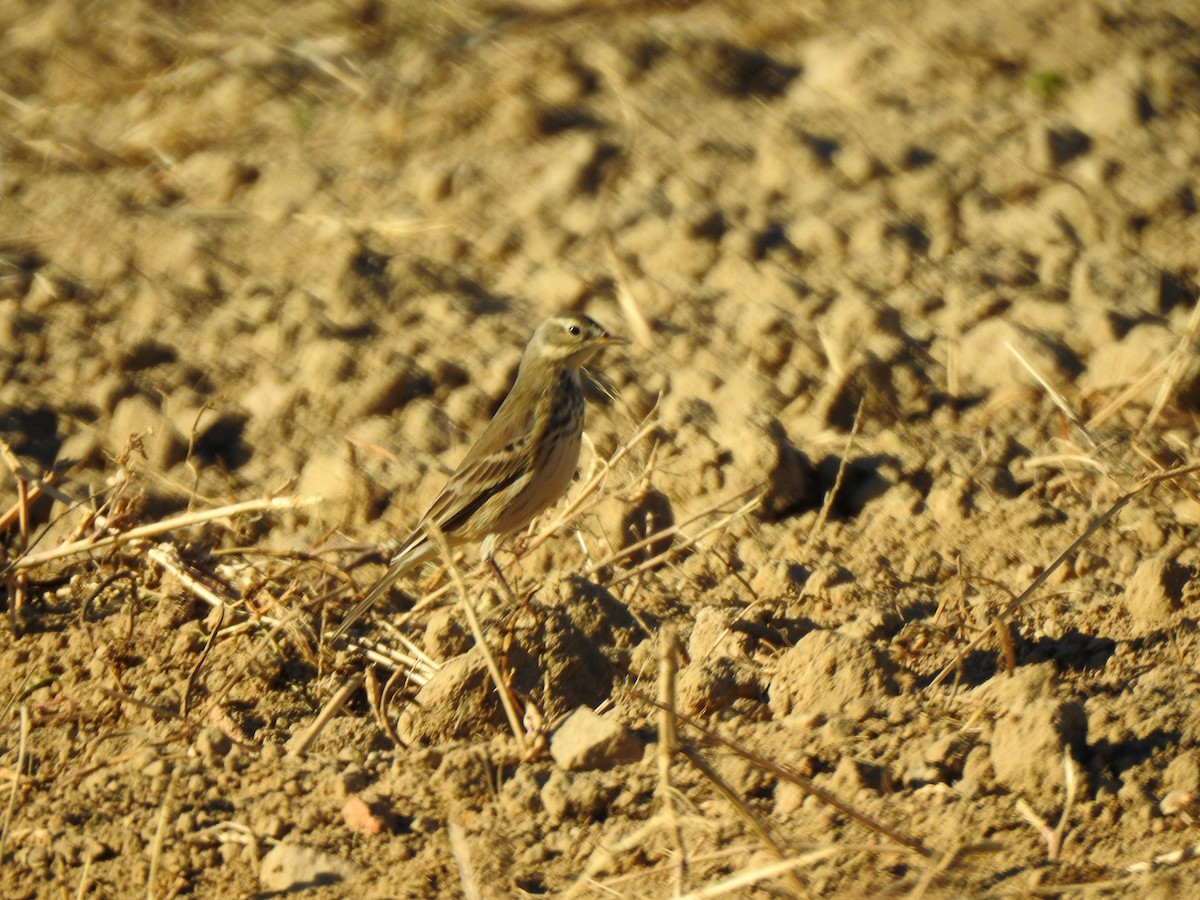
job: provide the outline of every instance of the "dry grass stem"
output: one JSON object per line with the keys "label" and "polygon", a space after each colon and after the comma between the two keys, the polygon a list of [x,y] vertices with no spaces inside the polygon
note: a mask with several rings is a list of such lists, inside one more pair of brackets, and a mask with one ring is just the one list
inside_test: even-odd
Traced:
{"label": "dry grass stem", "polygon": [[604,247],[608,264],[617,286],[616,296],[619,307],[636,342],[643,347],[650,348],[654,347],[653,331],[643,315],[631,288],[627,271],[616,252],[611,233],[606,233],[604,240]]}
{"label": "dry grass stem", "polygon": [[[713,766],[694,748],[685,745],[680,747],[680,751],[703,776],[709,781],[734,809],[737,814],[763,845],[765,849],[779,861],[783,862],[786,858],[785,852],[768,827],[754,812],[735,788],[715,770]],[[799,895],[805,894],[805,888],[792,869],[788,868],[784,874],[793,890]]]}
{"label": "dry grass stem", "polygon": [[76,900],[84,900],[91,885],[90,872],[92,861],[92,857],[88,855],[83,858],[80,875],[76,892]]}
{"label": "dry grass stem", "polygon": [[156,887],[159,877],[159,869],[161,864],[163,843],[165,839],[170,812],[171,801],[174,790],[178,769],[173,769],[169,778],[160,810],[150,849],[150,856],[146,887],[146,900],[155,900],[157,893]]}
{"label": "dry grass stem", "polygon": [[1021,471],[1030,471],[1042,468],[1058,470],[1065,470],[1070,464],[1082,469],[1089,469],[1107,477],[1112,477],[1109,466],[1091,456],[1080,454],[1050,454],[1041,456],[1025,458],[1019,461]]}
{"label": "dry grass stem", "polygon": [[218,636],[227,611],[226,607],[222,603],[219,607],[219,617],[217,623],[209,632],[199,658],[193,667],[185,684],[184,693],[180,707],[180,717],[186,720],[189,713],[191,697],[198,682],[200,673],[206,663]]}
{"label": "dry grass stem", "polygon": [[320,502],[320,498],[300,498],[278,497],[248,501],[202,511],[183,514],[157,522],[135,527],[126,531],[100,538],[79,540],[39,553],[26,555],[11,563],[15,571],[23,571],[51,561],[94,552],[102,549],[119,546],[161,535],[177,529],[189,527],[222,518],[233,518],[250,513],[303,508]]}
{"label": "dry grass stem", "polygon": [[362,686],[364,679],[363,674],[357,674],[347,679],[335,694],[328,700],[312,723],[292,737],[285,746],[288,755],[299,758],[304,755],[328,724],[337,714],[345,702]]}
{"label": "dry grass stem", "polygon": [[1059,860],[1076,793],[1077,781],[1075,766],[1070,754],[1069,748],[1064,748],[1063,763],[1065,794],[1064,802],[1056,827],[1050,828],[1022,797],[1016,800],[1016,809],[1021,816],[1042,835],[1046,842],[1048,850],[1047,859],[1053,862]]}
{"label": "dry grass stem", "polygon": [[437,544],[443,559],[449,560],[448,569],[459,594],[460,602],[474,640],[482,655],[517,743],[520,755],[523,759],[528,749],[524,729],[509,687],[488,645],[461,573],[453,563],[449,546],[444,534],[436,527],[436,523],[430,522],[427,526],[430,535]]}
{"label": "dry grass stem", "polygon": [[481,900],[482,896],[471,861],[464,830],[459,823],[452,821],[447,825],[447,834],[460,879],[462,894],[466,900]]}
{"label": "dry grass stem", "polygon": [[402,671],[398,669],[394,671],[386,684],[381,686],[375,673],[375,664],[369,664],[365,671],[365,683],[367,695],[372,712],[380,728],[397,747],[404,747],[408,745],[397,734],[387,714],[387,708],[392,688]]}
{"label": "dry grass stem", "polygon": [[147,551],[146,556],[162,568],[172,574],[189,592],[209,605],[224,611],[231,608],[231,604],[191,574],[180,558],[176,547],[170,544],[160,544]]}
{"label": "dry grass stem", "polygon": [[820,512],[811,529],[805,543],[802,554],[807,557],[817,536],[827,520],[837,496],[841,489],[853,444],[861,425],[861,418],[865,402],[860,399],[852,425],[839,460],[839,465],[832,488],[825,495]]}
{"label": "dry grass stem", "polygon": [[658,767],[659,774],[658,793],[664,818],[676,850],[676,859],[672,869],[676,894],[682,892],[687,873],[688,857],[676,808],[671,772],[673,758],[678,749],[678,742],[675,713],[676,703],[676,679],[678,668],[678,646],[674,629],[669,623],[664,625],[660,633],[659,705],[658,716],[659,722]]}
{"label": "dry grass stem", "polygon": [[[1155,363],[1148,371],[1135,381],[1128,385],[1111,400],[1089,418],[1087,424],[1087,428],[1096,428],[1100,427],[1123,409],[1133,400],[1145,392],[1146,388],[1164,373],[1171,369],[1173,357],[1168,355]],[[1170,379],[1164,383],[1164,387],[1170,386]]]}
{"label": "dry grass stem", "polygon": [[25,765],[31,721],[27,704],[22,704],[20,708],[20,730],[16,765],[11,776],[12,782],[6,807],[3,824],[0,828],[0,864],[5,860],[10,829]]}
{"label": "dry grass stem", "polygon": [[[841,800],[809,779],[730,740],[710,729],[694,718],[677,711],[677,719],[699,732],[707,741],[726,748],[744,759],[779,778],[790,782],[822,803],[834,809],[874,832],[925,857],[929,857],[934,854],[923,842],[883,823]],[[634,690],[630,695],[646,704],[657,708],[657,702]]]}
{"label": "dry grass stem", "polygon": [[775,863],[744,871],[681,896],[678,900],[699,900],[733,894],[758,883],[784,875],[795,877],[795,871],[800,868],[806,868],[831,857],[841,851],[836,847],[829,847],[809,852],[797,857],[783,859]]}
{"label": "dry grass stem", "polygon": [[[189,573],[187,567],[179,557],[178,550],[174,545],[163,543],[147,551],[147,557],[176,576],[198,598],[208,604],[225,612],[248,616],[247,621],[221,629],[217,638],[225,638],[266,626],[275,632],[298,625],[304,630],[301,620],[302,609],[293,610],[284,620],[240,608],[235,601],[224,599]],[[423,653],[408,655],[377,642],[366,639],[355,639],[347,642],[350,648],[362,652],[370,660],[392,668],[403,668],[408,678],[418,684],[426,683],[439,666]],[[300,640],[293,634],[293,640]]]}
{"label": "dry grass stem", "polygon": [[998,842],[988,842],[980,844],[960,845],[945,853],[935,854],[930,860],[919,879],[907,896],[908,900],[921,900],[932,886],[941,879],[965,858],[976,854],[1002,852],[1007,848]]}
{"label": "dry grass stem", "polygon": [[1194,304],[1189,317],[1186,329],[1176,346],[1166,359],[1167,367],[1167,375],[1144,422],[1139,430],[1139,435],[1144,434],[1158,422],[1163,411],[1178,387],[1178,383],[1189,361],[1195,354],[1195,343],[1200,330],[1200,304]]}
{"label": "dry grass stem", "polygon": [[1022,366],[1039,384],[1060,411],[1080,432],[1093,449],[1097,448],[1097,443],[1093,438],[1087,426],[1078,416],[1059,392],[1034,367],[1011,342],[1006,341],[1005,345],[1010,352]]}

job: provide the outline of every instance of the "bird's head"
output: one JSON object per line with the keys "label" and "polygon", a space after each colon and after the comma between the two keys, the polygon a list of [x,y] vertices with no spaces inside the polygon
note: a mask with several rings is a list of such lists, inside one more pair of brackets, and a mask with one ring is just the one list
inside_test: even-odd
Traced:
{"label": "bird's head", "polygon": [[552,316],[543,321],[534,332],[526,351],[526,357],[551,365],[575,368],[583,366],[604,347],[629,343],[625,339],[612,336],[601,326],[589,317],[573,313],[560,313]]}

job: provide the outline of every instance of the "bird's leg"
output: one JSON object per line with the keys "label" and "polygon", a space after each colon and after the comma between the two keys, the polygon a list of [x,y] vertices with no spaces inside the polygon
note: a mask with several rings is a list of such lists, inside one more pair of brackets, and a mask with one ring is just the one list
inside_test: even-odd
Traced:
{"label": "bird's leg", "polygon": [[486,562],[489,567],[497,579],[509,601],[515,608],[519,603],[518,598],[512,589],[499,566],[495,561],[493,556],[489,554],[486,558]]}
{"label": "bird's leg", "polygon": [[495,552],[498,546],[502,541],[505,535],[495,534],[488,534],[483,540],[480,548],[482,559],[492,571],[501,586],[503,591],[510,603],[514,608],[519,604],[515,593],[512,589],[499,566],[494,559]]}

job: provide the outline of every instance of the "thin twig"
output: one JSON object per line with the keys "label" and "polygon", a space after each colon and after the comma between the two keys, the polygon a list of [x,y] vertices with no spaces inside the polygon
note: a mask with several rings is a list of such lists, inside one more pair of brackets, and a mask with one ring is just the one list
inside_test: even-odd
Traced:
{"label": "thin twig", "polygon": [[427,524],[427,530],[436,543],[443,559],[450,560],[448,567],[451,576],[459,592],[460,602],[476,644],[483,656],[485,664],[492,679],[511,729],[517,742],[520,755],[524,759],[527,747],[520,717],[517,713],[508,685],[488,645],[461,573],[453,563],[448,543],[443,533],[432,522]]}
{"label": "thin twig", "polygon": [[678,653],[677,640],[673,627],[668,623],[663,626],[660,633],[659,711],[659,739],[658,754],[659,784],[658,789],[663,814],[676,849],[677,856],[674,866],[675,893],[682,893],[687,873],[688,857],[676,807],[671,772],[673,758],[679,747],[676,725],[676,679],[678,668]]}
{"label": "thin twig", "polygon": [[[371,660],[393,668],[406,667],[409,679],[422,685],[428,681],[438,666],[427,666],[428,657],[421,658],[405,655],[379,643],[364,639],[348,641],[349,648],[362,652]],[[195,596],[214,607],[249,616],[249,612],[242,610],[204,586],[196,579],[189,575],[174,546],[163,543],[146,552],[147,557],[179,577],[186,587],[196,586]],[[284,621],[264,614],[255,614],[247,621],[226,628],[220,632],[219,638],[264,626],[270,627],[276,631],[299,620],[301,609],[293,610]]]}
{"label": "thin twig", "polygon": [[154,836],[151,844],[150,855],[146,886],[146,900],[155,900],[156,894],[156,886],[162,853],[162,849],[168,823],[172,796],[175,785],[178,769],[173,769],[166,788]]}
{"label": "thin twig", "polygon": [[1200,329],[1200,304],[1196,304],[1191,311],[1186,330],[1167,359],[1169,365],[1167,378],[1162,385],[1147,418],[1139,430],[1139,434],[1143,434],[1157,422],[1170,398],[1174,393],[1186,365],[1194,356],[1194,345]]}
{"label": "thin twig", "polygon": [[[608,587],[613,587],[658,566],[667,559],[688,550],[710,534],[723,528],[754,510],[761,502],[764,495],[760,493],[737,509],[711,524],[698,533],[650,558],[631,569],[623,571],[608,582]],[[589,569],[586,574],[591,574],[593,570]]]}
{"label": "thin twig", "polygon": [[[764,770],[795,785],[824,804],[883,836],[926,857],[932,856],[933,852],[923,842],[879,821],[842,801],[830,792],[788,768],[748,749],[710,729],[694,718],[676,710],[678,720],[699,732],[709,741],[724,747]],[[657,702],[637,691],[631,691],[630,695],[647,705],[658,708]]]}
{"label": "thin twig", "polygon": [[[1148,371],[1135,381],[1127,386],[1115,397],[1089,418],[1087,424],[1089,428],[1098,428],[1146,390],[1149,385],[1171,367],[1173,356],[1169,355],[1158,360]],[[1164,387],[1173,386],[1169,377],[1164,383]],[[1149,419],[1142,426],[1143,430],[1149,427]]]}
{"label": "thin twig", "polygon": [[678,900],[697,900],[735,894],[741,889],[781,875],[790,875],[794,878],[796,869],[811,866],[828,858],[839,852],[839,847],[827,847],[795,857],[784,859],[778,862],[742,872],[713,883],[682,896]]}
{"label": "thin twig", "polygon": [[864,401],[860,399],[854,419],[839,461],[839,465],[833,485],[826,494],[820,511],[807,537],[803,550],[803,556],[807,557],[811,547],[815,540],[817,535],[826,522],[842,486],[854,440],[859,432],[864,405]]}
{"label": "thin twig", "polygon": [[475,875],[474,868],[471,862],[466,840],[465,832],[459,823],[452,821],[447,825],[447,832],[453,856],[459,872],[462,895],[468,900],[479,900],[482,896]]}
{"label": "thin twig", "polygon": [[[688,746],[681,746],[680,751],[704,777],[706,777],[734,809],[737,814],[776,860],[782,863],[786,858],[786,854],[768,827],[753,811],[740,795],[695,748]],[[791,888],[799,896],[805,893],[804,886],[792,870],[788,869],[785,873],[791,883]]]}
{"label": "thin twig", "polygon": [[204,665],[209,656],[225,618],[227,608],[223,603],[217,607],[219,617],[215,626],[211,629],[199,658],[189,674],[180,707],[180,717],[187,720],[190,704],[190,699]]}
{"label": "thin twig", "polygon": [[1074,803],[1077,779],[1074,765],[1069,748],[1064,748],[1063,759],[1065,794],[1064,804],[1056,825],[1052,830],[1023,798],[1018,798],[1015,805],[1018,812],[1027,822],[1039,832],[1047,844],[1047,859],[1052,862],[1059,860],[1071,811]]}
{"label": "thin twig", "polygon": [[1005,346],[1016,359],[1039,384],[1062,413],[1082,434],[1090,447],[1096,449],[1097,443],[1090,433],[1087,426],[1069,405],[1066,400],[1033,366],[1017,349],[1012,343],[1006,341]]}
{"label": "thin twig", "polygon": [[[1009,602],[998,616],[998,621],[1006,621],[1046,582],[1061,565],[1069,559],[1100,529],[1111,520],[1138,495],[1164,482],[1200,471],[1200,463],[1174,468],[1146,477],[1132,489],[1121,496],[1101,514],[1095,518],[1085,531],[1078,537],[1045,569],[1030,584],[1027,588]],[[954,659],[945,666],[932,681],[929,686],[930,691],[939,685],[962,665],[967,655],[980,646],[987,638],[990,632],[985,630],[956,653]]]}
{"label": "thin twig", "polygon": [[27,746],[31,722],[27,704],[22,704],[20,708],[20,729],[17,759],[8,801],[6,807],[3,826],[0,830],[0,862],[4,861],[8,836],[25,765]]}
{"label": "thin twig", "polygon": [[286,745],[287,755],[295,757],[302,757],[328,724],[337,714],[345,702],[362,686],[364,679],[362,673],[350,677],[324,706],[312,723],[289,739]]}
{"label": "thin twig", "polygon": [[630,285],[626,268],[617,255],[611,232],[604,234],[603,244],[608,262],[617,286],[616,293],[618,304],[638,344],[647,348],[653,348],[653,332],[642,313]]}
{"label": "thin twig", "polygon": [[12,563],[13,570],[22,571],[52,561],[149,538],[178,529],[205,523],[219,518],[234,517],[254,512],[293,509],[313,505],[320,502],[320,498],[312,497],[298,498],[279,497],[253,500],[217,508],[184,514],[160,521],[136,527],[120,533],[101,538],[75,541],[40,553],[23,556]]}

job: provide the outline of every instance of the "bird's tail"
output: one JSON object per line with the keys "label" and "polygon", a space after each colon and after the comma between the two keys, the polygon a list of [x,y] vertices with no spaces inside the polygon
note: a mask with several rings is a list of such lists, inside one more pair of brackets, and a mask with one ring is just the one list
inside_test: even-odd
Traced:
{"label": "bird's tail", "polygon": [[340,638],[355,622],[359,620],[386,591],[390,586],[407,573],[430,559],[436,553],[431,541],[422,540],[413,542],[392,559],[386,572],[351,610],[333,635],[334,640]]}

